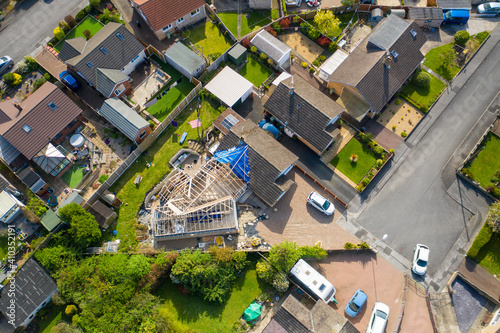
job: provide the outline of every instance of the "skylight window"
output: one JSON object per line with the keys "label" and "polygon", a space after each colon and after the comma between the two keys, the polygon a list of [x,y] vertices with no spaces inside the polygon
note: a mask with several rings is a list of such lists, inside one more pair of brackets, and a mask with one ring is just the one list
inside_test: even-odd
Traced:
{"label": "skylight window", "polygon": [[117,38],[119,38],[120,40],[124,40],[124,36],[119,33],[116,34]]}
{"label": "skylight window", "polygon": [[93,64],[90,62],[88,62],[86,63],[89,68],[93,68]]}
{"label": "skylight window", "polygon": [[399,55],[396,51],[392,50],[394,51],[391,51],[391,54],[395,60]]}
{"label": "skylight window", "polygon": [[221,123],[221,125],[225,127],[226,129],[230,130],[238,121],[238,119],[234,117],[234,116],[230,114],[226,118],[225,117]]}
{"label": "skylight window", "polygon": [[54,111],[59,107],[53,102],[50,102],[48,106]]}
{"label": "skylight window", "polygon": [[27,133],[28,133],[32,131],[32,129],[29,125],[25,125],[21,128]]}
{"label": "skylight window", "polygon": [[417,33],[415,30],[411,29],[410,32],[414,39],[415,37],[416,39]]}
{"label": "skylight window", "polygon": [[100,48],[100,49],[102,53],[106,55],[107,53],[108,55],[108,51],[103,47]]}

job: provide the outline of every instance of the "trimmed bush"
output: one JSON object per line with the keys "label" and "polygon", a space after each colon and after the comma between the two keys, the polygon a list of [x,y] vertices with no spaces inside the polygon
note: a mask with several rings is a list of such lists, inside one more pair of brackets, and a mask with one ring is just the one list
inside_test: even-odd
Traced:
{"label": "trimmed bush", "polygon": [[368,243],[364,242],[363,242],[359,244],[358,243],[359,248],[364,249],[369,249],[370,247]]}
{"label": "trimmed bush", "polygon": [[105,182],[109,177],[109,175],[105,174],[104,174],[99,177],[99,181],[101,184]]}
{"label": "trimmed bush", "polygon": [[493,234],[493,230],[489,227],[487,223],[486,222],[478,234],[472,245],[466,255],[474,260],[477,256],[481,248],[489,242]]}
{"label": "trimmed bush", "polygon": [[47,81],[51,79],[51,75],[50,74],[46,72],[44,75],[45,80],[47,80]]}
{"label": "trimmed bush", "polygon": [[97,8],[101,5],[100,4],[101,0],[89,0],[89,3],[92,7]]}
{"label": "trimmed bush", "polygon": [[92,37],[92,33],[87,29],[83,31],[83,34],[87,40],[91,38]]}
{"label": "trimmed bush", "polygon": [[369,133],[366,133],[360,132],[359,135],[360,140],[364,143],[367,144],[371,141],[372,141],[374,137],[373,134]]}
{"label": "trimmed bush", "polygon": [[455,43],[463,47],[464,47],[467,42],[470,38],[470,34],[466,31],[463,30],[456,32],[454,36]]}
{"label": "trimmed bush", "polygon": [[73,16],[69,15],[66,15],[64,19],[65,21],[69,26],[71,28],[75,27],[77,23],[76,22],[75,18]]}
{"label": "trimmed bush", "polygon": [[401,100],[399,99],[398,98],[395,102],[396,106],[397,105],[401,104]]}
{"label": "trimmed bush", "polygon": [[265,53],[261,53],[260,56],[260,57],[262,60],[266,60],[267,59],[267,55]]}
{"label": "trimmed bush", "polygon": [[24,60],[28,67],[29,71],[33,71],[37,70],[39,66],[36,60],[33,58],[29,56],[25,56],[24,59]]}
{"label": "trimmed bush", "polygon": [[82,9],[81,11],[77,13],[75,17],[77,21],[80,21],[84,19],[87,14],[85,9]]}
{"label": "trimmed bush", "polygon": [[401,133],[401,137],[405,138],[405,136],[406,138],[408,134],[406,132],[402,131]]}
{"label": "trimmed bush", "polygon": [[334,52],[337,50],[337,43],[334,41],[330,43],[328,47],[328,50],[333,53]]}
{"label": "trimmed bush", "polygon": [[394,154],[395,150],[393,149],[389,149],[389,153]]}
{"label": "trimmed bush", "polygon": [[360,193],[364,188],[365,186],[362,184],[358,184],[360,185],[356,186],[356,191],[357,189]]}
{"label": "trimmed bush", "polygon": [[325,259],[327,256],[327,251],[322,248],[322,247],[318,245],[313,245],[315,246],[304,246],[300,248],[302,254],[302,258],[312,258],[320,260]]}
{"label": "trimmed bush", "polygon": [[314,40],[318,39],[321,35],[320,31],[314,28],[310,28],[310,30],[308,32],[308,36],[313,40]]}
{"label": "trimmed bush", "polygon": [[14,73],[8,72],[10,73],[6,73],[3,77],[4,82],[11,87],[14,87],[18,85],[22,82],[22,76],[16,73]]}
{"label": "trimmed bush", "polygon": [[63,30],[59,27],[58,27],[54,29],[53,33],[57,40],[60,40],[64,38],[65,34]]}
{"label": "trimmed bush", "polygon": [[383,160],[379,159],[376,161],[376,167],[378,168],[382,167],[383,163],[384,163]]}
{"label": "trimmed bush", "polygon": [[319,57],[320,61],[325,61],[326,60],[326,56],[324,55],[320,55]]}
{"label": "trimmed bush", "polygon": [[315,60],[311,63],[315,66],[319,66],[319,61],[317,60]]}
{"label": "trimmed bush", "polygon": [[362,179],[361,183],[365,186],[366,186],[370,183],[370,179],[365,177],[365,178]]}
{"label": "trimmed bush", "polygon": [[416,75],[412,80],[413,84],[418,87],[422,88],[427,89],[430,87],[431,77],[429,73],[422,71]]}
{"label": "trimmed bush", "polygon": [[349,242],[346,242],[344,245],[344,249],[349,250],[353,249],[357,249],[358,247],[357,245]]}
{"label": "trimmed bush", "polygon": [[315,70],[312,66],[310,69],[309,67],[309,72],[312,73],[316,72],[315,71]]}
{"label": "trimmed bush", "polygon": [[257,52],[257,48],[255,46],[251,46],[250,49],[250,51],[254,53]]}
{"label": "trimmed bush", "polygon": [[36,79],[33,83],[33,87],[31,92],[34,92],[46,82],[46,79],[43,77]]}
{"label": "trimmed bush", "polygon": [[385,156],[385,152],[383,148],[381,146],[377,145],[373,147],[372,150],[378,157],[384,158]]}
{"label": "trimmed bush", "polygon": [[70,316],[74,315],[77,311],[77,309],[75,305],[71,304],[72,305],[68,305],[65,309],[65,314],[69,316]]}
{"label": "trimmed bush", "polygon": [[275,20],[279,18],[279,13],[277,9],[272,9],[271,12],[271,16],[272,20]]}
{"label": "trimmed bush", "polygon": [[64,21],[60,21],[59,24],[58,24],[61,29],[66,33],[68,33],[70,29],[70,26]]}
{"label": "trimmed bush", "polygon": [[306,62],[302,62],[301,64],[303,68],[307,68],[307,63]]}

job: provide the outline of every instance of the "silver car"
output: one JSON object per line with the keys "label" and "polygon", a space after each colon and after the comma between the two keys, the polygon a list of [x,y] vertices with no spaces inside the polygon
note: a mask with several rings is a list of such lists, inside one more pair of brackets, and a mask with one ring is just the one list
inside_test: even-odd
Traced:
{"label": "silver car", "polygon": [[0,75],[2,75],[8,72],[9,69],[13,67],[14,63],[12,58],[8,56],[4,56],[0,58]]}
{"label": "silver car", "polygon": [[307,198],[307,203],[311,205],[319,210],[326,215],[331,215],[334,213],[335,209],[334,204],[329,201],[325,198],[316,192],[311,192]]}

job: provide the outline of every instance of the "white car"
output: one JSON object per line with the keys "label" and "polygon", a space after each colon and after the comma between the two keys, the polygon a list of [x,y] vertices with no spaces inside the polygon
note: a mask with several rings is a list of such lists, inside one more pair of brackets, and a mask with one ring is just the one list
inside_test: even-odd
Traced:
{"label": "white car", "polygon": [[385,329],[387,325],[389,313],[389,307],[383,303],[379,302],[376,302],[373,308],[373,310],[365,333],[381,333],[385,332]]}
{"label": "white car", "polygon": [[414,255],[412,269],[413,272],[418,275],[424,275],[426,274],[429,257],[429,253],[430,251],[428,247],[422,244],[417,244],[414,250]]}
{"label": "white car", "polygon": [[496,15],[500,14],[500,3],[496,2],[489,2],[491,3],[480,4],[477,8],[478,13],[483,14],[496,14]]}
{"label": "white car", "polygon": [[311,192],[307,198],[307,203],[318,209],[318,210],[327,215],[331,215],[334,213],[335,209],[334,205],[329,201],[316,192]]}

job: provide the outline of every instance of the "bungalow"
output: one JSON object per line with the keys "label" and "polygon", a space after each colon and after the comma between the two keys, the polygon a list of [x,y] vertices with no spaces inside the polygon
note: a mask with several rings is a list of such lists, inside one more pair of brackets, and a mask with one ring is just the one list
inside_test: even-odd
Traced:
{"label": "bungalow", "polygon": [[159,40],[170,37],[173,33],[179,33],[184,28],[206,18],[206,11],[205,6],[206,2],[203,0],[185,0],[181,1],[163,0],[131,0],[132,5],[146,22]]}
{"label": "bungalow", "polygon": [[149,123],[135,111],[118,98],[114,97],[106,100],[102,106],[98,113],[106,119],[132,141],[140,144],[152,131]]}
{"label": "bungalow", "polygon": [[131,87],[129,75],[134,69],[146,59],[145,50],[145,46],[122,24],[110,22],[92,37],[87,41],[82,37],[73,38],[65,41],[58,56],[70,68],[77,73],[106,98],[119,97],[130,92],[132,88]]}
{"label": "bungalow", "polygon": [[291,67],[291,48],[265,30],[263,30],[255,35],[253,39],[251,40],[251,44],[257,48],[259,52],[265,53],[268,57],[268,58],[273,60],[275,65],[274,66],[276,69],[287,70]]}
{"label": "bungalow", "polygon": [[57,179],[70,167],[71,162],[58,147],[66,138],[66,136],[75,131],[81,124],[81,116],[82,110],[66,95],[52,83],[47,82],[21,103],[11,99],[0,103],[0,142],[0,154],[7,164],[14,168],[25,164],[28,160],[32,160],[40,166],[44,171]]}
{"label": "bungalow", "polygon": [[[249,184],[250,189],[266,204],[273,207],[286,192],[294,182],[286,174],[291,170],[299,158],[270,136],[261,128],[248,120],[244,120],[231,127],[221,142],[215,155],[216,160],[222,163],[230,163],[233,167],[233,172]],[[224,120],[218,122],[223,124]]]}
{"label": "bungalow", "polygon": [[7,332],[13,332],[16,328],[25,327],[32,321],[38,311],[48,303],[57,290],[57,286],[55,282],[40,264],[30,257],[15,276],[15,292],[11,292],[11,287],[8,285],[3,288],[0,294],[0,312],[5,316],[7,320],[11,320],[15,325],[4,325],[4,328],[8,327]]}
{"label": "bungalow", "polygon": [[298,139],[319,155],[320,155],[328,149],[340,132],[335,125],[336,122],[344,111],[343,107],[314,87],[298,75],[294,75],[281,81],[271,95],[264,105],[264,109],[278,120],[285,128],[285,132],[290,136],[296,135]]}
{"label": "bungalow", "polygon": [[359,122],[366,116],[372,117],[383,109],[389,101],[419,66],[424,57],[420,50],[427,39],[415,22],[405,20],[395,15],[391,15],[378,24],[366,38],[346,57],[338,57],[339,61],[332,70],[326,81],[328,88],[341,97],[336,101],[344,106],[350,118],[350,123],[358,127],[360,126]]}
{"label": "bungalow", "polygon": [[181,73],[185,76],[191,80],[193,77],[197,77],[206,70],[206,64],[204,59],[195,53],[181,42],[176,42],[165,51],[164,52],[167,63],[171,65]]}

